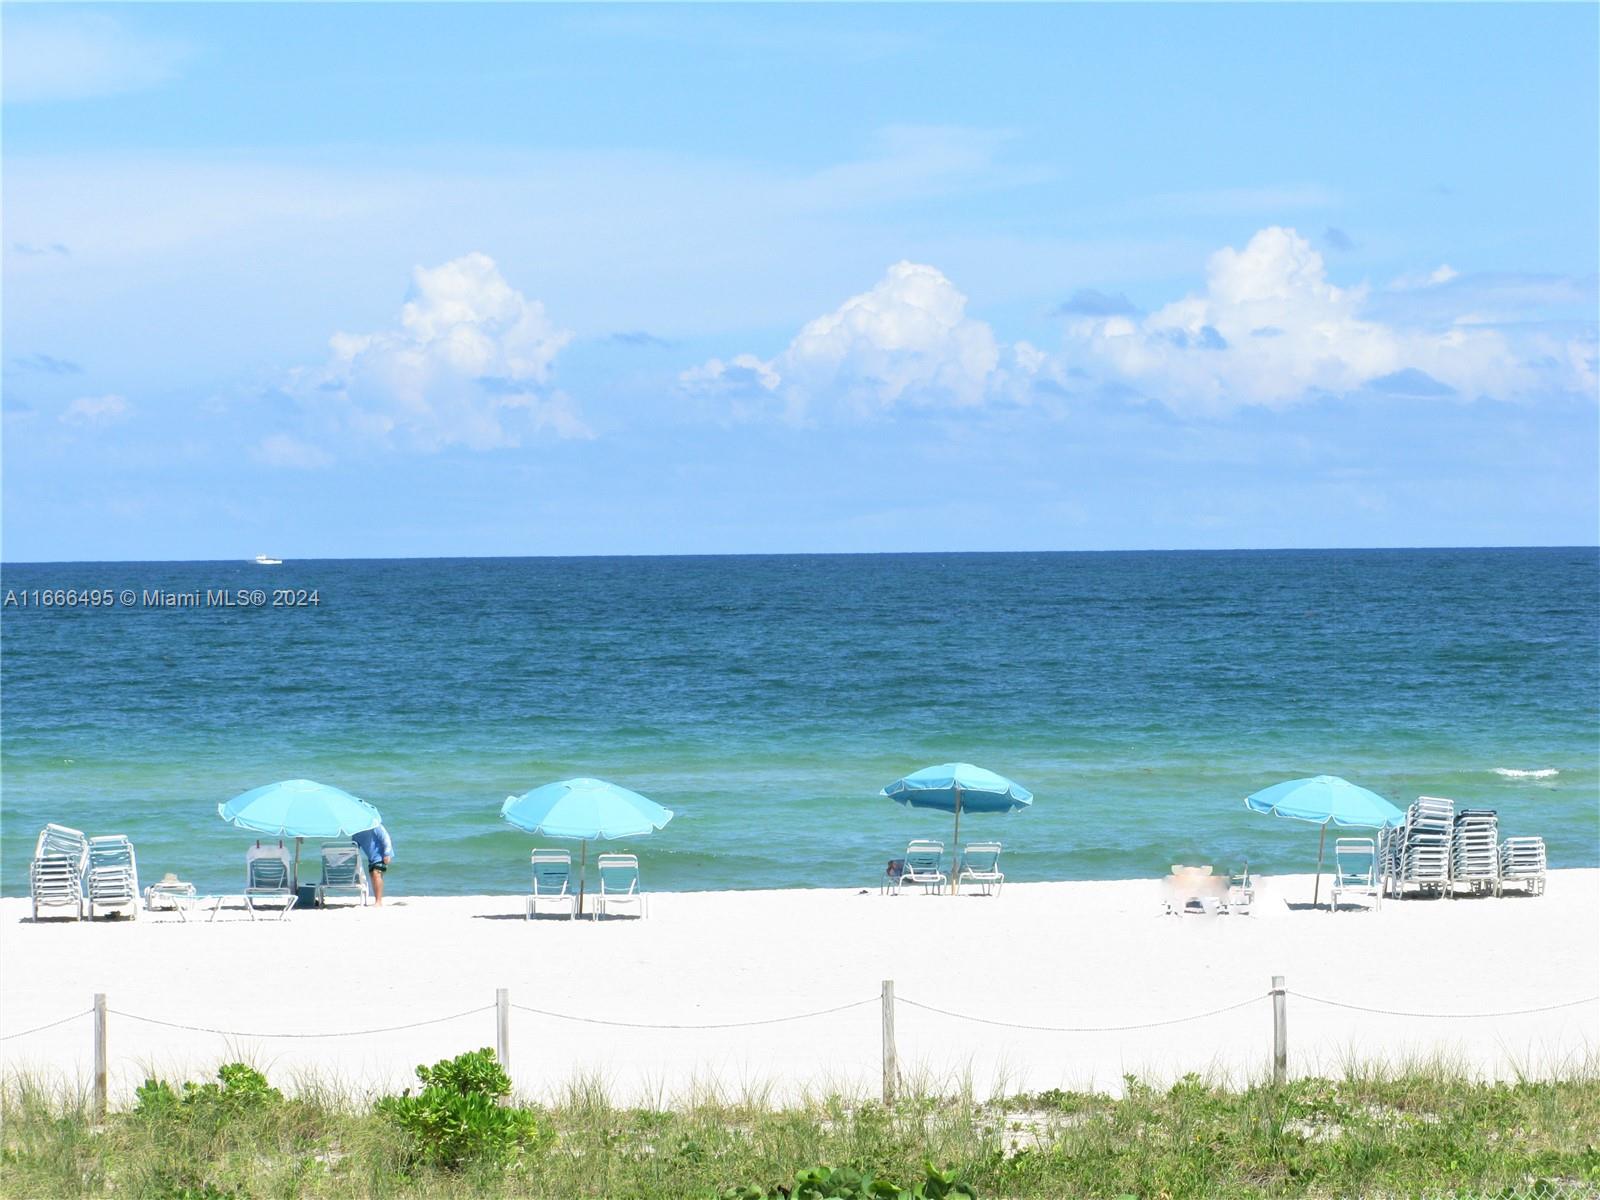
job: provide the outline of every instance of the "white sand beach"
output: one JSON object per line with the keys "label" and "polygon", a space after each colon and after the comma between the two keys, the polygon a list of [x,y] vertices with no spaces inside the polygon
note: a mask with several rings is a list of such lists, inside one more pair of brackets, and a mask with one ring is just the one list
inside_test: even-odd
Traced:
{"label": "white sand beach", "polygon": [[[835,1088],[875,1095],[880,1085],[880,985],[894,980],[900,1072],[910,1084],[948,1090],[966,1081],[980,1094],[1059,1087],[1116,1090],[1128,1072],[1159,1082],[1191,1070],[1255,1078],[1268,1068],[1271,1044],[1270,976],[1286,977],[1290,1072],[1338,1072],[1346,1062],[1445,1056],[1491,1076],[1568,1072],[1600,1053],[1600,1003],[1501,1017],[1383,1015],[1316,1003],[1311,996],[1400,1013],[1472,1014],[1537,1008],[1600,994],[1600,870],[1552,871],[1544,897],[1385,902],[1380,912],[1308,910],[1310,876],[1263,879],[1253,915],[1163,917],[1160,881],[1010,884],[998,898],[815,890],[655,894],[648,919],[523,921],[521,896],[401,898],[382,909],[296,912],[282,923],[226,908],[214,923],[142,914],[136,922],[31,922],[27,900],[0,900],[0,1068],[88,1079],[93,1059],[89,1016],[22,1037],[13,1034],[90,1008],[93,992],[108,993],[111,1093],[125,1099],[146,1074],[200,1075],[233,1058],[254,1061],[284,1087],[313,1074],[364,1094],[409,1085],[414,1065],[495,1042],[494,990],[507,987],[512,1003],[557,1014],[661,1026],[752,1022],[864,1003],[810,1019],[723,1029],[628,1028],[512,1011],[512,1073],[521,1092],[548,1096],[583,1076],[600,1078],[617,1101],[670,1099],[702,1086],[781,1099]],[[1135,1026],[1203,1013],[1240,1002],[1243,1007],[1196,1021],[1108,1032],[1059,1032],[1015,1026]],[[406,1030],[356,1034],[470,1011],[470,1015]],[[982,1024],[939,1014],[917,1004],[1012,1024]],[[232,1036],[199,1029],[329,1036]],[[149,1024],[128,1013],[196,1029]]]}

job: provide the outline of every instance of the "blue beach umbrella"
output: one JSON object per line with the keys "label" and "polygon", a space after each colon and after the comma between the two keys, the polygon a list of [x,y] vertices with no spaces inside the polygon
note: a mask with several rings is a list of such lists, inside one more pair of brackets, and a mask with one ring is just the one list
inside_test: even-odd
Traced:
{"label": "blue beach umbrella", "polygon": [[[897,780],[881,789],[880,794],[910,807],[934,809],[954,813],[953,853],[959,853],[959,825],[962,812],[1011,812],[1031,805],[1034,796],[1029,790],[1001,775],[969,763],[948,763],[927,767]],[[956,881],[952,886],[953,892],[959,886]]]}
{"label": "blue beach umbrella", "polygon": [[1313,903],[1318,903],[1327,826],[1378,828],[1403,822],[1404,815],[1399,808],[1378,794],[1335,776],[1321,775],[1277,784],[1245,797],[1245,806],[1256,812],[1316,823],[1322,827],[1319,843],[1319,856]]}
{"label": "blue beach umbrella", "polygon": [[347,837],[380,824],[382,815],[372,805],[338,788],[305,779],[290,779],[249,790],[218,806],[218,816],[237,827],[277,837],[296,838],[295,871],[296,884],[301,840],[306,837],[321,838]]}
{"label": "blue beach umbrella", "polygon": [[582,841],[578,911],[582,913],[587,841],[597,839],[611,840],[646,835],[664,826],[674,815],[672,811],[642,795],[607,781],[590,778],[576,778],[547,784],[519,796],[507,797],[500,812],[505,821],[537,835]]}

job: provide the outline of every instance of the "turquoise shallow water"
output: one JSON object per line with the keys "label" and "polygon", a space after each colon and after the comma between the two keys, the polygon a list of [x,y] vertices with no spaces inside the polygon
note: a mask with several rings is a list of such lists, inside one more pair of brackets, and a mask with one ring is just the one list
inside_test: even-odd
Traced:
{"label": "turquoise shallow water", "polygon": [[0,590],[315,588],[321,604],[303,609],[4,609],[0,621],[0,886],[23,895],[34,834],[46,820],[133,836],[147,880],[170,869],[210,890],[237,884],[246,838],[214,816],[218,801],[270,780],[303,775],[337,784],[377,803],[397,841],[396,893],[509,892],[526,887],[528,836],[498,822],[504,796],[565,775],[596,774],[645,792],[679,813],[662,833],[632,842],[653,889],[867,885],[910,836],[949,837],[947,819],[874,798],[881,784],[926,764],[964,758],[1013,776],[1037,793],[1030,811],[964,821],[962,834],[1002,839],[1013,880],[1161,875],[1172,861],[1241,861],[1271,872],[1311,869],[1316,829],[1245,812],[1243,794],[1287,777],[1340,773],[1404,804],[1421,792],[1499,808],[1506,833],[1542,833],[1558,867],[1600,863],[1600,550],[1580,549],[358,561],[5,566]]}

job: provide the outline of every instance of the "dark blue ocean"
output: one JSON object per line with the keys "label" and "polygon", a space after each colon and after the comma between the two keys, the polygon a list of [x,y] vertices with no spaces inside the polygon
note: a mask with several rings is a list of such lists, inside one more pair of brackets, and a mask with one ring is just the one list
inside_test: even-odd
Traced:
{"label": "dark blue ocean", "polygon": [[[499,822],[505,796],[567,775],[599,775],[648,794],[678,813],[662,833],[630,842],[653,889],[869,885],[910,836],[949,837],[945,818],[878,799],[878,787],[925,764],[967,759],[1011,776],[1037,793],[1031,810],[965,820],[962,834],[1002,840],[1010,879],[1077,879],[1161,875],[1173,861],[1249,862],[1265,872],[1311,869],[1316,829],[1246,812],[1242,796],[1281,779],[1324,772],[1343,775],[1405,804],[1421,792],[1499,809],[1504,833],[1543,834],[1556,867],[1600,863],[1600,550],[1545,549],[424,560],[13,565],[0,569],[0,865],[6,894],[23,894],[34,835],[46,820],[134,838],[146,881],[170,870],[210,891],[238,885],[247,837],[216,818],[217,803],[258,784],[300,775],[336,784],[377,804],[397,842],[394,893],[505,893],[525,888],[530,837]],[[314,607],[162,607],[142,602],[145,591],[315,591]],[[34,589],[133,590],[140,602],[99,607],[34,606]]]}

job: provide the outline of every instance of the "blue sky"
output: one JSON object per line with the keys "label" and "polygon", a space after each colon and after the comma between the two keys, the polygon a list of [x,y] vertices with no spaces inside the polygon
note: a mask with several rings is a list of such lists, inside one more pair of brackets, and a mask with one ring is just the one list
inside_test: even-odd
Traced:
{"label": "blue sky", "polygon": [[8,561],[342,556],[1594,543],[1600,514],[1596,347],[1600,109],[1595,6],[423,6],[4,6],[4,556]]}

